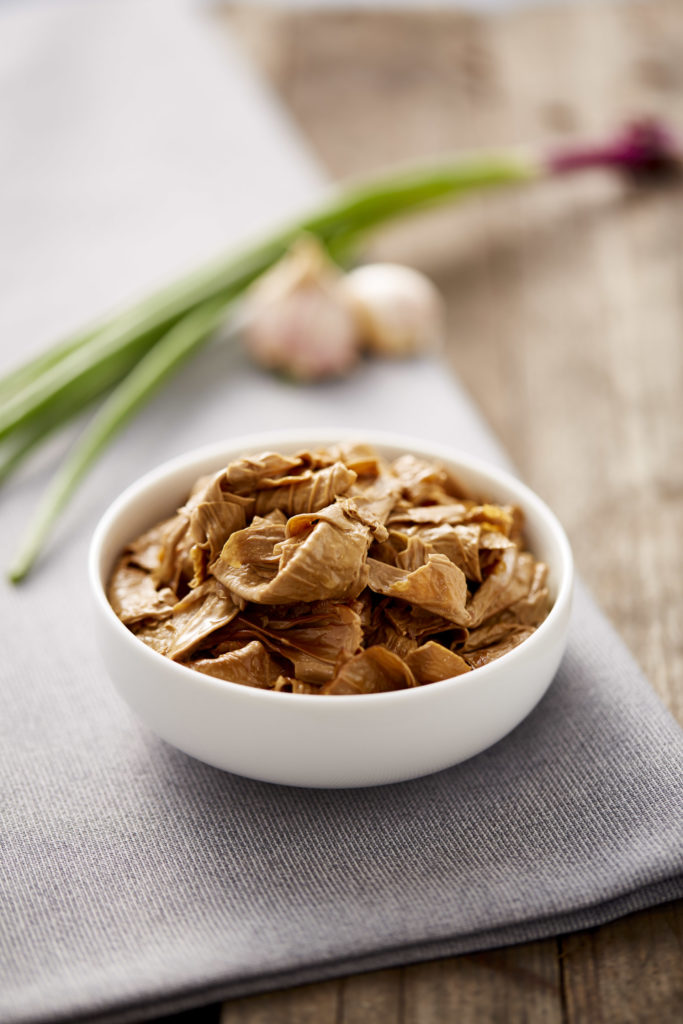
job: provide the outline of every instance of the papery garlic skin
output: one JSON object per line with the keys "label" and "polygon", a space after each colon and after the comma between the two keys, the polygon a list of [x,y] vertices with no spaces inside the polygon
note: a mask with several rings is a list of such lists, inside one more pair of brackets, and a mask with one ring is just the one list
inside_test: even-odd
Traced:
{"label": "papery garlic skin", "polygon": [[359,356],[360,342],[357,322],[350,308],[340,293],[339,284],[342,276],[315,238],[306,236],[298,241],[292,248],[250,291],[244,311],[243,337],[248,351],[260,365],[304,381],[345,374],[353,367]]}
{"label": "papery garlic skin", "polygon": [[406,266],[387,263],[376,263],[357,267],[346,276],[341,286],[344,294],[357,320],[363,342],[369,350],[384,356],[402,357],[440,349],[445,340],[445,304],[434,284],[421,272]]}

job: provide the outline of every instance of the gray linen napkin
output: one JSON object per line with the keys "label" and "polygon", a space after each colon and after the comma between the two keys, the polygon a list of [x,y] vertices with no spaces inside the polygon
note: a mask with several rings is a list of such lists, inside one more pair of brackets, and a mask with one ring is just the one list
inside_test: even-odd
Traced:
{"label": "gray linen napkin", "polygon": [[[85,559],[90,532],[103,508],[127,483],[161,460],[202,443],[264,427],[341,424],[395,429],[441,440],[498,462],[504,457],[459,385],[436,363],[372,364],[351,380],[309,389],[290,387],[249,369],[238,353],[216,347],[204,353],[138,420],[103,459],[63,524],[46,561],[24,589],[0,588],[2,625],[0,1010],[3,1022],[98,1020],[131,1021],[221,998],[340,974],[522,941],[592,925],[683,894],[680,840],[682,754],[680,732],[588,595],[579,587],[569,648],[557,677],[540,705],[510,736],[468,763],[413,782],[366,790],[318,791],[270,786],[216,771],[165,745],[135,720],[112,689],[91,638]],[[119,214],[137,188],[123,175],[121,206],[111,202],[114,185],[93,193],[83,211],[82,237],[96,246],[102,230],[127,282],[142,278],[142,266],[125,276],[125,245],[137,237],[137,225],[121,226]],[[4,564],[60,446],[59,442],[3,496],[0,562]],[[251,144],[263,154],[274,131],[280,175],[289,173],[291,202],[299,202],[317,179],[281,123],[269,123],[268,101],[249,93],[268,131]],[[4,304],[13,336],[28,344],[46,328],[24,274]],[[58,224],[46,224],[43,248],[25,213],[13,236],[20,264],[29,269],[32,249],[46,262],[59,246]],[[75,317],[74,267],[52,260],[46,307],[58,315],[59,279],[74,295],[62,318]],[[120,17],[105,5],[106,18],[89,26],[89,39],[104,47],[107,36],[126,52]],[[45,216],[56,216],[48,178],[25,192],[43,196]],[[191,202],[180,190],[174,201],[192,233]],[[210,175],[221,218],[227,216],[213,168]],[[25,176],[3,171],[20,194]],[[92,129],[99,106],[94,100],[86,122]],[[73,235],[64,236],[72,259],[77,251]],[[190,25],[172,20],[185,39]],[[154,201],[147,217],[164,216]]]}

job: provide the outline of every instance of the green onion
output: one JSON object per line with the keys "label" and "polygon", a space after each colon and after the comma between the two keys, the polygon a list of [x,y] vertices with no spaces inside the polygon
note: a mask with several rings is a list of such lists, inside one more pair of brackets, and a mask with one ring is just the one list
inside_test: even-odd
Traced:
{"label": "green onion", "polygon": [[55,345],[12,371],[0,380],[0,399],[4,399],[8,395],[15,395],[60,361],[67,355],[91,341],[95,334],[96,330],[91,330],[70,338],[63,342]]}
{"label": "green onion", "polygon": [[51,433],[80,411],[75,407],[70,415],[47,414],[34,420],[22,430],[18,432],[5,442],[0,453],[0,487],[6,481],[32,451],[46,440]]}
{"label": "green onion", "polygon": [[173,323],[201,302],[220,297],[227,303],[242,293],[251,282],[280,258],[298,235],[304,232],[315,234],[330,249],[347,245],[359,235],[398,215],[472,189],[525,180],[537,173],[530,164],[518,159],[492,157],[397,176],[348,191],[324,209],[236,258],[223,259],[169,287],[112,319],[94,333],[68,340],[0,380],[0,396],[18,383],[23,385],[0,413],[0,439],[19,427],[58,396],[70,392],[76,402],[82,382],[97,375],[106,387],[121,376]]}
{"label": "green onion", "polygon": [[542,161],[511,155],[466,158],[439,166],[418,168],[341,191],[321,209],[237,257],[224,258],[188,276],[96,326],[63,341],[0,378],[0,483],[50,434],[100,396],[109,395],[51,483],[22,544],[9,577],[16,582],[25,577],[39,555],[51,529],[83,476],[116,434],[162,384],[216,329],[229,307],[250,284],[282,256],[301,233],[314,234],[335,258],[344,255],[369,231],[399,216],[475,190],[531,181],[547,176],[593,167],[612,168],[639,183],[681,171],[681,156],[674,139],[659,124],[647,122],[633,126],[607,145],[552,154]]}
{"label": "green onion", "polygon": [[225,314],[224,303],[215,301],[203,304],[175,324],[157,344],[124,379],[106,400],[72,452],[54,477],[34,518],[9,573],[10,580],[17,582],[24,578],[33,565],[54,523],[80,481],[105,447],[171,374],[181,366],[193,352],[201,346],[218,326]]}

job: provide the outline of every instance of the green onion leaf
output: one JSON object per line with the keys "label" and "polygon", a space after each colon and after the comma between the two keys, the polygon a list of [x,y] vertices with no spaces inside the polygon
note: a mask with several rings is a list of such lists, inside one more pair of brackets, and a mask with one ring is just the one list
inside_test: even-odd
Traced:
{"label": "green onion leaf", "polygon": [[9,575],[11,581],[18,582],[24,578],[34,564],[53,525],[86,472],[114,437],[162,384],[205,342],[218,326],[225,314],[225,303],[215,301],[201,306],[175,325],[125,378],[106,400],[52,481],[22,543]]}

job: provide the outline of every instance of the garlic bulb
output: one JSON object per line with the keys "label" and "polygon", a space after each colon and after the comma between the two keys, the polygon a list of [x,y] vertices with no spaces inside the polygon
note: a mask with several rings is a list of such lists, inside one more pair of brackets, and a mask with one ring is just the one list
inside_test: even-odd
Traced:
{"label": "garlic bulb", "polygon": [[310,380],[343,374],[353,367],[358,357],[360,347],[357,323],[349,307],[340,294],[339,285],[342,276],[318,242],[310,236],[303,236],[284,257],[253,286],[247,298],[243,336],[248,350],[253,358],[262,365],[301,380]]}
{"label": "garlic bulb", "polygon": [[420,272],[412,268],[396,264],[379,263],[361,266],[349,273],[343,281],[343,291],[357,319],[363,342],[371,351],[388,356],[405,356],[440,348],[445,336],[445,307],[441,296],[432,282]]}

